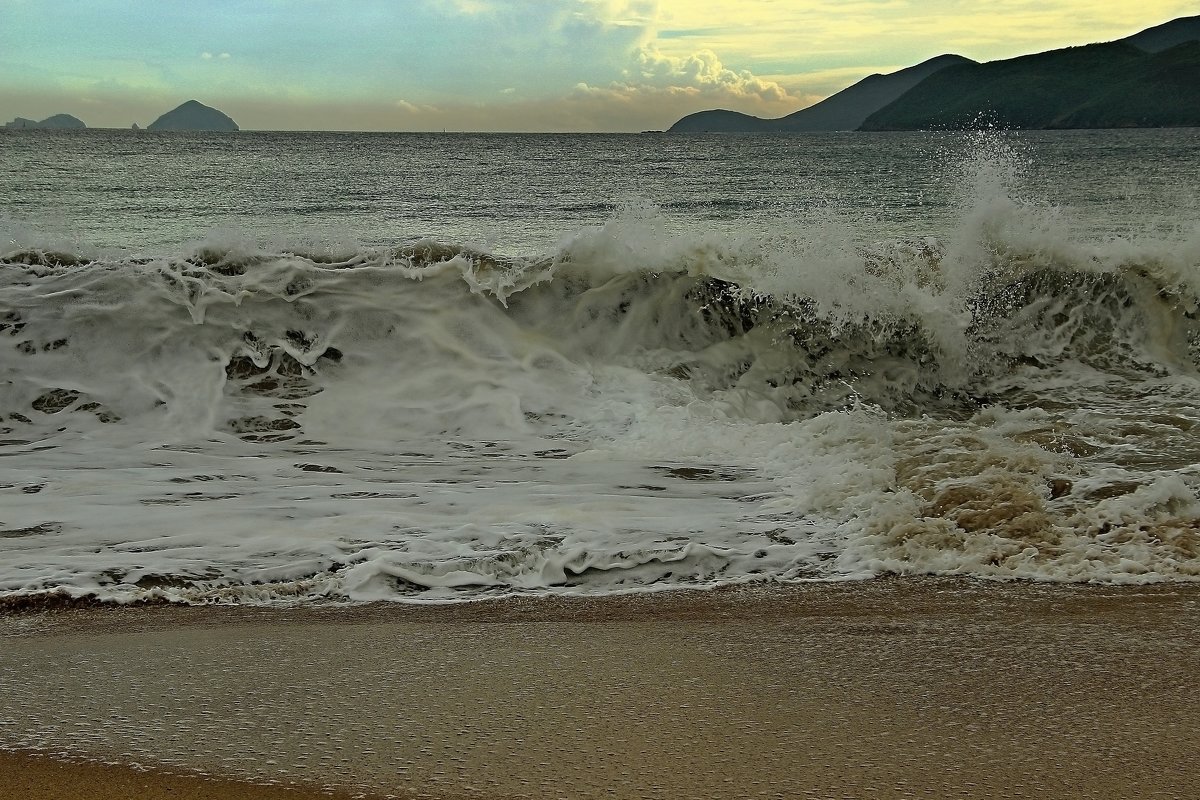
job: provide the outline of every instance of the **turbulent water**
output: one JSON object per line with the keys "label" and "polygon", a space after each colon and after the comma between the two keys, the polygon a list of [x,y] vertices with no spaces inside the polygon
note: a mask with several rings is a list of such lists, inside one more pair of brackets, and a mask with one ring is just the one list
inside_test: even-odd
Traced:
{"label": "turbulent water", "polygon": [[598,593],[734,583],[934,574],[1058,581],[1144,582],[1200,579],[1200,220],[1196,200],[1198,131],[774,137],[404,137],[261,134],[176,136],[97,131],[0,135],[0,601],[57,593],[119,601],[461,600],[515,592]]}

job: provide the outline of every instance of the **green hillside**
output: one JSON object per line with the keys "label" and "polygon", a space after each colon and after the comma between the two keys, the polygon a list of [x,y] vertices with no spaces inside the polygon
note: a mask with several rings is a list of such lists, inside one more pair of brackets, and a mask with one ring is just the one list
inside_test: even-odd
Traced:
{"label": "green hillside", "polygon": [[1025,129],[1200,126],[1200,42],[1190,41],[1153,54],[1144,51],[1125,41],[1058,50],[990,63],[953,65],[935,73],[895,101],[867,118],[860,130],[949,129],[971,127],[985,123]]}

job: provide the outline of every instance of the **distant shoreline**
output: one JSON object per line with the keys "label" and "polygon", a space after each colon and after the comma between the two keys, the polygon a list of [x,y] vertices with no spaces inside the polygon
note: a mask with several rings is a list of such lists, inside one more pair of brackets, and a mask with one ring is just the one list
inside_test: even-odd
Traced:
{"label": "distant shoreline", "polygon": [[[130,134],[175,135],[206,134],[230,135],[245,134],[316,134],[379,135],[443,136],[448,137],[477,136],[635,136],[673,138],[736,137],[762,137],[799,138],[833,136],[859,136],[972,133],[983,128],[962,128],[864,131],[775,131],[764,133],[741,131],[713,131],[670,133],[666,131],[629,131],[621,132],[599,131],[454,131],[291,129],[263,129],[243,128],[237,131],[155,131],[117,127],[90,127],[82,129],[38,129],[0,128],[0,133],[9,132],[20,134],[85,134],[89,132],[118,132]],[[985,129],[1012,133],[1073,133],[1091,131],[1129,131],[1200,130],[1200,125],[1055,128],[1000,128],[990,127]]]}

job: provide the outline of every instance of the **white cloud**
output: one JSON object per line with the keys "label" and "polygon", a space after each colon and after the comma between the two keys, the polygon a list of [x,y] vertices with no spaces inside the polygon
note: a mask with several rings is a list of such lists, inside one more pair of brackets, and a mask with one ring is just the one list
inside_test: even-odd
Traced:
{"label": "white cloud", "polygon": [[726,67],[712,50],[701,50],[684,57],[665,55],[654,44],[639,49],[635,57],[636,66],[626,74],[631,78],[631,85],[646,87],[695,89],[702,93],[738,97],[753,98],[770,102],[778,102],[792,99],[786,89],[776,82],[757,77],[747,70],[736,70]]}
{"label": "white cloud", "polygon": [[495,8],[494,4],[488,0],[449,0],[450,6],[455,13],[471,16],[494,12]]}
{"label": "white cloud", "polygon": [[[21,99],[23,116],[62,111],[80,98],[105,97],[93,123],[123,126],[187,95],[220,98],[223,104],[242,103],[235,116],[243,127],[311,128],[329,124],[374,129],[559,130],[633,130],[666,126],[685,113],[725,107],[769,118],[791,113],[874,72],[890,72],[947,51],[983,60],[1124,36],[1177,15],[1195,14],[1195,0],[1123,0],[1108,3],[1080,0],[994,0],[987,4],[950,0],[356,0],[330,15],[331,0],[273,0],[261,3],[231,2],[224,14],[213,14],[204,3],[164,3],[160,0],[87,0],[62,21],[44,11],[47,2],[0,0],[6,45],[0,56],[0,91]],[[218,49],[179,59],[198,42],[236,44],[238,55]],[[335,70],[312,52],[354,53]],[[342,117],[326,113],[344,107]]]}
{"label": "white cloud", "polygon": [[394,101],[394,106],[400,109],[407,114],[416,115],[418,116],[439,113],[439,109],[431,105],[421,105],[413,103],[403,99],[398,99]]}
{"label": "white cloud", "polygon": [[669,126],[676,118],[698,110],[721,107],[765,117],[782,116],[812,102],[814,97],[794,95],[778,82],[755,75],[749,71],[728,68],[712,50],[701,50],[685,56],[665,55],[651,44],[633,53],[621,79],[601,85],[581,81],[576,84],[567,97],[557,100],[564,109],[569,109],[576,122],[610,130],[614,122],[628,129],[643,129]]}

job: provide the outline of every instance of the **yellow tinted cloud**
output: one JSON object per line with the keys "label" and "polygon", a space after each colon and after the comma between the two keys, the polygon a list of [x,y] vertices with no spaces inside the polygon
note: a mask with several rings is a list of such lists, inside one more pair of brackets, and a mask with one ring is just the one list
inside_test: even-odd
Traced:
{"label": "yellow tinted cloud", "polygon": [[[192,6],[174,4],[120,41],[107,31],[89,44],[81,11],[74,34],[58,31],[28,3],[0,0],[8,26],[22,32],[0,56],[0,101],[22,115],[41,118],[87,103],[98,108],[88,123],[124,126],[193,96],[229,109],[245,128],[352,128],[398,130],[634,130],[665,127],[685,114],[708,108],[728,108],[772,118],[803,108],[875,72],[891,72],[948,51],[985,61],[1065,46],[1120,38],[1172,18],[1197,13],[1196,0],[988,0],[591,0],[375,0],[346,6],[359,10],[328,19],[300,13],[321,5],[296,3],[270,17],[273,26],[254,28],[255,16],[238,26],[261,34],[232,44],[228,21],[192,36],[193,23],[216,19],[184,12]],[[312,53],[352,52],[333,69]],[[188,31],[187,42],[171,45],[158,28]],[[46,41],[71,43],[45,58],[42,53]],[[144,42],[164,42],[160,52],[144,52]],[[93,0],[97,15],[116,0]]]}
{"label": "yellow tinted cloud", "polygon": [[756,98],[768,101],[786,101],[791,99],[786,90],[777,83],[757,77],[747,70],[734,70],[725,66],[712,50],[701,50],[682,57],[665,55],[655,45],[639,49],[631,82],[622,85],[628,87],[683,88],[694,89],[701,93],[714,93],[738,97]]}
{"label": "yellow tinted cloud", "polygon": [[824,97],[872,73],[892,71],[952,51],[983,62],[1066,46],[1118,39],[1172,18],[1198,13],[1194,2],[1187,0],[1112,0],[1100,4],[1090,0],[992,0],[986,4],[956,0],[777,0],[659,0],[654,21],[656,36],[652,46],[666,58],[687,59],[703,49],[715,53],[733,71],[749,70],[793,97]]}
{"label": "yellow tinted cloud", "polygon": [[[656,24],[660,30],[680,32],[672,41],[690,49],[698,39],[730,61],[733,55],[802,55],[815,52],[850,52],[868,54],[881,38],[893,44],[899,40],[941,42],[941,50],[961,50],[977,45],[987,52],[963,53],[971,57],[985,59],[1009,57],[1069,43],[1080,44],[1123,37],[1145,27],[1180,16],[1197,13],[1196,4],[1188,0],[1111,0],[1101,3],[1090,0],[993,0],[987,3],[965,3],[958,0],[864,0],[844,2],[833,0],[659,0]],[[660,45],[670,53],[670,45]]]}

